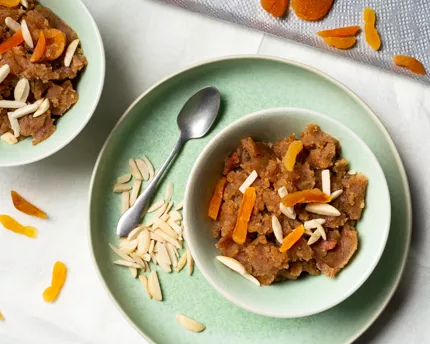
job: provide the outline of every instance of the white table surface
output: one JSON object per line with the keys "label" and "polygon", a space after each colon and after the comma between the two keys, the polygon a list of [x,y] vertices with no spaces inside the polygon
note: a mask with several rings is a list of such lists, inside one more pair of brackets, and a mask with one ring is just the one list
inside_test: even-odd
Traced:
{"label": "white table surface", "polygon": [[[122,316],[111,301],[98,278],[92,264],[88,242],[88,192],[90,177],[98,153],[109,132],[128,105],[141,93],[154,83],[186,66],[206,59],[235,54],[257,54],[278,56],[305,63],[322,70],[351,88],[373,109],[385,125],[396,143],[407,169],[414,202],[414,234],[407,269],[400,286],[388,308],[358,343],[430,343],[430,237],[429,233],[430,175],[430,86],[367,66],[255,31],[211,19],[176,8],[146,0],[85,0],[98,24],[104,40],[107,60],[106,82],[100,105],[88,126],[72,143],[55,155],[40,162],[21,167],[0,169],[0,212],[18,216],[11,203],[9,193],[11,189],[18,190],[48,212],[51,217],[50,222],[32,221],[41,231],[38,240],[30,240],[0,228],[0,309],[6,320],[0,323],[0,343],[5,344],[146,343]],[[55,260],[63,260],[69,268],[69,276],[58,303],[44,304],[41,294],[50,280],[52,265]]]}

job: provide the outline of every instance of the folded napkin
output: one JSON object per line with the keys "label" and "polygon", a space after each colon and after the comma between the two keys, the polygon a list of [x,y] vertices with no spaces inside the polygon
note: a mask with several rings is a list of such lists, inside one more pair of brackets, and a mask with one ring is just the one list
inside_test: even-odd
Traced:
{"label": "folded napkin", "polygon": [[[423,63],[428,74],[430,75],[430,0],[336,0],[332,9],[324,19],[318,22],[308,22],[298,19],[290,8],[284,18],[276,19],[262,9],[259,0],[157,0],[159,1],[174,4],[193,11],[224,20],[233,22],[273,34],[323,50],[347,57],[397,73],[430,83],[430,76],[418,76],[411,73],[406,69],[395,66],[392,61],[393,56],[399,54],[413,56]],[[358,36],[358,44],[350,50],[340,50],[327,46],[321,38],[316,35],[317,31],[345,26],[358,25],[363,26],[363,11],[366,6],[375,10],[377,17],[376,26],[381,36],[382,46],[379,52],[374,51],[366,44],[363,31]]]}

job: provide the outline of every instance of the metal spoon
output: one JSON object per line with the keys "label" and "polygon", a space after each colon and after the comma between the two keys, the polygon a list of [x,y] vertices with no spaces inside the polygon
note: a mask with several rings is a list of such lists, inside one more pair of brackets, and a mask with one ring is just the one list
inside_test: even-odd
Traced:
{"label": "metal spoon", "polygon": [[154,178],[144,191],[138,198],[133,206],[124,213],[120,219],[117,226],[117,234],[121,237],[127,236],[136,225],[139,224],[142,215],[146,213],[150,201],[155,190],[165,171],[170,163],[188,140],[202,137],[209,131],[217,116],[220,105],[220,92],[214,87],[208,87],[199,91],[191,97],[183,107],[178,115],[177,122],[180,132],[180,137],[166,161]]}

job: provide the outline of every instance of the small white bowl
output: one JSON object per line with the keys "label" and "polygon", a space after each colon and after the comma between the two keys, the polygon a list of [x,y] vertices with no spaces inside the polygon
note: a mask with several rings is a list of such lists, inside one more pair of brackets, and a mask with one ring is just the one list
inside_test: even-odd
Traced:
{"label": "small white bowl", "polygon": [[[184,220],[186,224],[186,239],[197,266],[208,281],[219,293],[232,302],[249,311],[270,317],[291,318],[307,316],[321,312],[337,305],[357,290],[371,274],[382,255],[389,234],[391,210],[389,192],[384,174],[376,158],[366,144],[352,131],[341,123],[328,116],[310,110],[293,108],[278,108],[265,110],[244,117],[225,128],[211,140],[201,153],[193,168],[187,184],[184,203]],[[215,257],[220,254],[215,246],[217,241],[212,235],[211,228],[212,222],[207,215],[208,205],[215,185],[222,174],[224,159],[236,150],[242,138],[251,137],[258,141],[274,141],[288,136],[292,133],[300,134],[309,123],[316,123],[326,132],[339,140],[342,147],[342,155],[350,161],[350,167],[366,175],[369,180],[366,198],[366,207],[363,216],[357,225],[359,237],[359,249],[346,267],[333,280],[325,276],[309,276],[293,281],[287,281],[266,286],[258,287],[218,262]]]}

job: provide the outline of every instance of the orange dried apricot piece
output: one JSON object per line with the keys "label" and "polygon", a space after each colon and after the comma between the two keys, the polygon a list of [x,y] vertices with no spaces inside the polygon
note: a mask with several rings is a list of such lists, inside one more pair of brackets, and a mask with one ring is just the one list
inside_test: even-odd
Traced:
{"label": "orange dried apricot piece", "polygon": [[236,224],[233,233],[233,240],[238,244],[243,244],[246,240],[248,224],[255,204],[256,198],[256,190],[252,187],[248,187],[245,191],[239,210]]}
{"label": "orange dried apricot piece", "polygon": [[27,201],[20,195],[15,191],[12,190],[11,193],[12,201],[16,209],[28,215],[37,217],[45,219],[47,218],[47,214],[38,208]]}
{"label": "orange dried apricot piece", "polygon": [[29,226],[24,226],[19,223],[14,219],[11,217],[7,215],[0,215],[0,221],[5,228],[19,234],[21,234],[31,238],[36,238],[38,233],[37,229],[33,227]]}
{"label": "orange dried apricot piece", "polygon": [[21,29],[19,29],[15,34],[5,41],[0,44],[0,54],[2,54],[7,51],[8,51],[24,42],[24,40]]}
{"label": "orange dried apricot piece", "polygon": [[44,55],[47,59],[51,61],[56,59],[61,56],[64,51],[66,44],[66,35],[61,31],[57,29],[49,29],[44,31],[44,35],[46,39],[46,47]]}
{"label": "orange dried apricot piece", "polygon": [[312,189],[310,190],[306,190],[290,193],[283,197],[281,201],[287,207],[291,207],[297,204],[302,203],[313,203],[317,202],[320,203],[327,203],[331,201],[332,197],[326,194],[319,189]]}
{"label": "orange dried apricot piece", "polygon": [[221,205],[225,187],[227,182],[227,179],[223,177],[217,183],[212,197],[210,201],[208,213],[208,216],[214,220],[216,220],[218,215],[219,211]]}
{"label": "orange dried apricot piece", "polygon": [[393,57],[393,60],[394,64],[398,66],[407,68],[412,72],[416,74],[422,75],[426,75],[426,72],[424,67],[422,63],[416,59],[412,57],[404,55],[397,55]]}
{"label": "orange dried apricot piece", "polygon": [[0,320],[3,320],[4,318],[3,314],[0,312]]}
{"label": "orange dried apricot piece", "polygon": [[296,14],[298,18],[308,21],[316,21],[321,19],[326,16],[329,11],[332,7],[334,0],[292,0],[291,5]]}
{"label": "orange dried apricot piece", "polygon": [[283,16],[287,9],[288,5],[288,0],[261,0],[261,4],[263,8],[264,9],[275,17],[279,17]]}
{"label": "orange dried apricot piece", "polygon": [[15,7],[19,5],[20,4],[20,0],[0,0],[0,5],[7,7]]}
{"label": "orange dried apricot piece", "polygon": [[370,47],[376,51],[380,50],[381,44],[381,40],[378,32],[375,26],[376,22],[376,16],[375,12],[371,9],[369,8],[365,8],[364,13],[363,15],[365,24],[364,29],[364,30],[366,41]]}
{"label": "orange dried apricot piece", "polygon": [[353,47],[356,43],[356,41],[357,41],[355,37],[323,37],[324,40],[328,45],[338,49],[349,49]]}
{"label": "orange dried apricot piece", "polygon": [[304,233],[304,225],[300,225],[296,228],[284,238],[283,242],[279,250],[280,250],[281,253],[285,253],[288,250],[301,238]]}
{"label": "orange dried apricot piece", "polygon": [[348,37],[355,36],[358,32],[360,30],[360,26],[346,26],[348,27],[334,28],[336,29],[325,30],[317,32],[317,34],[321,37]]}
{"label": "orange dried apricot piece", "polygon": [[40,60],[44,53],[46,48],[46,40],[43,31],[40,31],[39,38],[37,43],[30,60],[32,62],[36,62]]}
{"label": "orange dried apricot piece", "polygon": [[284,158],[283,159],[283,163],[287,171],[291,172],[292,171],[293,171],[297,156],[302,150],[303,148],[303,143],[300,141],[292,141],[289,146],[286,154]]}
{"label": "orange dried apricot piece", "polygon": [[43,296],[45,302],[53,302],[58,296],[65,282],[67,273],[67,269],[64,263],[57,261],[54,265],[52,276],[51,286],[45,289]]}

